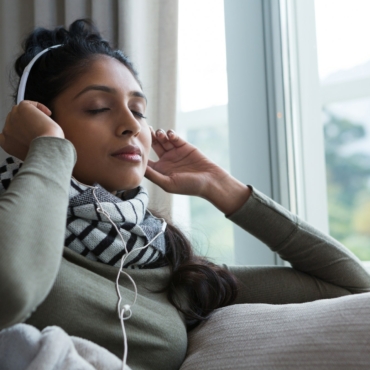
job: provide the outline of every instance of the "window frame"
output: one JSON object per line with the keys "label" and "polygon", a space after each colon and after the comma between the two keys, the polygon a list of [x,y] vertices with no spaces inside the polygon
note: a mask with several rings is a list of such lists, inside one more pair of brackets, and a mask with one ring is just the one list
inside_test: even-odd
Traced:
{"label": "window frame", "polygon": [[[229,112],[229,129],[231,173],[242,182],[251,184],[285,207],[296,212],[297,195],[296,172],[298,167],[295,157],[291,127],[285,113],[287,108],[285,100],[285,81],[280,11],[280,3],[262,0],[225,0],[225,25],[228,74]],[[282,261],[261,242],[234,225],[235,255],[238,264],[259,265],[283,265]]]}
{"label": "window frame", "polygon": [[[293,0],[224,0],[227,68],[228,78],[228,114],[231,173],[242,182],[251,184],[323,232],[328,232],[328,221],[325,168],[324,139],[321,121],[320,87],[318,73],[316,45],[314,0],[303,0],[298,2]],[[234,225],[234,243],[236,264],[251,265],[284,265],[283,261],[259,241],[238,227]],[[216,116],[216,110],[225,108],[215,107],[196,112],[182,113],[178,116],[178,122],[187,122],[184,126],[188,127],[207,124],[207,113]],[[204,114],[203,121],[198,119]]]}

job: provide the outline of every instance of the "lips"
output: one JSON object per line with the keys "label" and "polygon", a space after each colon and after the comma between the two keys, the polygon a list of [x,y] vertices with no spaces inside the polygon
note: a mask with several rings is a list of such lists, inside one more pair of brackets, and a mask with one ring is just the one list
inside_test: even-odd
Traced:
{"label": "lips", "polygon": [[137,162],[141,161],[142,154],[140,148],[137,146],[133,145],[129,145],[122,148],[111,154],[114,157],[121,160],[133,162]]}
{"label": "lips", "polygon": [[137,155],[141,156],[141,151],[139,147],[134,145],[129,145],[125,147],[120,149],[117,151],[111,154],[113,156],[117,156],[127,154],[133,155]]}

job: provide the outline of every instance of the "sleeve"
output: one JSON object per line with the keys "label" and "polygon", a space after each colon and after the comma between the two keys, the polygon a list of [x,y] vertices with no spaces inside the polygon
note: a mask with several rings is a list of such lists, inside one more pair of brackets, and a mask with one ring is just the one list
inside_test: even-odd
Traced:
{"label": "sleeve", "polygon": [[277,304],[306,302],[324,298],[331,298],[349,294],[370,292],[370,276],[356,256],[336,240],[314,228],[263,194],[251,187],[252,191],[250,198],[238,211],[227,217],[232,221],[266,244],[272,251],[277,252],[282,259],[290,262],[292,267],[261,267],[231,266],[227,268],[236,275],[240,283],[239,297],[237,303],[266,303]]}
{"label": "sleeve", "polygon": [[27,157],[22,167],[14,178],[6,191],[0,198],[0,329],[25,320],[32,312],[45,298],[49,292],[57,276],[62,257],[70,180],[73,167],[76,159],[76,154],[73,146],[68,140],[52,137],[41,137],[33,140]]}

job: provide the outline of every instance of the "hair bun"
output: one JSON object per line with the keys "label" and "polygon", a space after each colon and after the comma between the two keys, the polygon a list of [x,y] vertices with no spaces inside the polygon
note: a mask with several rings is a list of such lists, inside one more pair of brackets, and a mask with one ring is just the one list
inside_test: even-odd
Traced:
{"label": "hair bun", "polygon": [[46,48],[60,44],[67,44],[71,42],[80,40],[82,39],[89,42],[94,41],[98,42],[103,40],[99,32],[99,31],[90,19],[78,19],[71,24],[68,30],[62,26],[56,28],[52,30],[50,30],[40,27],[35,29],[26,39],[23,44],[24,53],[18,59],[15,64],[15,69],[18,76],[22,75],[23,71],[27,65],[33,58],[36,55]]}
{"label": "hair bun", "polygon": [[88,41],[102,41],[103,39],[98,29],[90,19],[78,19],[71,24],[69,28],[69,36],[72,38],[82,38],[87,40]]}
{"label": "hair bun", "polygon": [[23,71],[27,65],[33,58],[33,57],[39,53],[43,50],[54,45],[63,44],[68,40],[68,32],[64,27],[59,27],[53,30],[49,30],[41,27],[35,29],[28,37],[23,44],[24,53],[16,60],[15,67],[16,73],[20,76],[22,75]]}

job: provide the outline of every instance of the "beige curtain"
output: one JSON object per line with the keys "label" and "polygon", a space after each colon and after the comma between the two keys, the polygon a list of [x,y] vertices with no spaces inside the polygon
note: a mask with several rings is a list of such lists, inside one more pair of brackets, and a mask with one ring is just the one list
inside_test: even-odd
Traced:
{"label": "beige curtain", "polygon": [[[177,44],[178,0],[0,0],[0,72],[0,92],[1,96],[0,107],[1,127],[9,110],[12,106],[11,89],[9,82],[9,77],[15,57],[19,54],[21,41],[35,26],[52,27],[59,25],[67,26],[77,18],[88,17],[94,20],[105,37],[114,45],[122,49],[129,55],[137,69],[149,102],[147,113],[148,121],[155,129],[161,127],[165,129],[174,128],[176,112]],[[145,180],[145,185],[150,191],[152,202],[151,207],[162,212],[171,209],[171,197],[156,186]],[[0,153],[1,161],[4,157],[4,153]]]}

